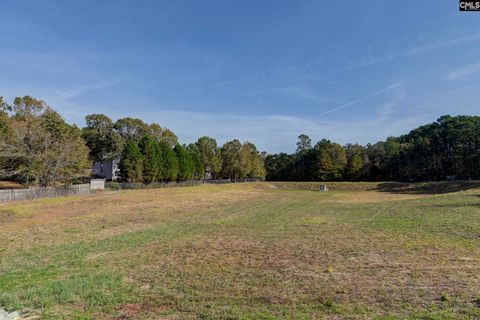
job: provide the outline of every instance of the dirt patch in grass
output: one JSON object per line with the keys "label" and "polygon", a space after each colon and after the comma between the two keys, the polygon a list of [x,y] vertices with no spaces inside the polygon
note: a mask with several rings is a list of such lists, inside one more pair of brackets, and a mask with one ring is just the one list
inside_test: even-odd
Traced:
{"label": "dirt patch in grass", "polygon": [[139,319],[139,317],[145,318],[147,315],[149,320],[150,319],[160,320],[175,319],[175,317],[169,316],[170,308],[167,306],[162,306],[154,305],[147,303],[134,303],[124,304],[117,307],[115,311],[118,315],[104,315],[105,319],[116,320],[122,320]]}

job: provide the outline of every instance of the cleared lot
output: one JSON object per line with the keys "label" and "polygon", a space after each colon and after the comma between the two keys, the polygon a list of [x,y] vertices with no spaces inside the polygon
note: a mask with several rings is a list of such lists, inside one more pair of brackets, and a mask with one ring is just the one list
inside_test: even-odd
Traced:
{"label": "cleared lot", "polygon": [[34,309],[45,319],[342,319],[393,319],[397,318],[434,319],[468,319],[480,317],[480,190],[470,186],[459,192],[440,195],[406,188],[375,189],[376,185],[341,184],[327,193],[304,190],[291,190],[293,185],[260,183],[218,186],[208,185],[185,188],[128,191],[0,205],[0,308],[11,310]]}

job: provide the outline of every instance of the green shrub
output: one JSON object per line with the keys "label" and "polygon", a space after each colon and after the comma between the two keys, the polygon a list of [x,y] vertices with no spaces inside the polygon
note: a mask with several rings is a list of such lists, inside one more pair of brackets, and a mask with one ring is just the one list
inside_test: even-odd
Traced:
{"label": "green shrub", "polygon": [[441,301],[443,302],[447,302],[451,300],[451,299],[448,293],[443,293],[440,298]]}
{"label": "green shrub", "polygon": [[120,184],[117,182],[111,182],[110,187],[111,190],[120,190],[121,188]]}

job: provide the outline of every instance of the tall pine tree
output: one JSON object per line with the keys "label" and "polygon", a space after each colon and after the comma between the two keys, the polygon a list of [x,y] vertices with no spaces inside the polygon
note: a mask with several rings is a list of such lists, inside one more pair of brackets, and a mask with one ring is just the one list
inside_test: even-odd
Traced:
{"label": "tall pine tree", "polygon": [[167,142],[161,141],[159,144],[162,155],[163,165],[164,170],[163,171],[163,181],[173,181],[177,179],[178,169],[178,161],[174,151]]}
{"label": "tall pine tree", "polygon": [[143,161],[141,152],[137,142],[131,139],[126,142],[126,144],[122,154],[122,158],[120,164],[120,171],[123,179],[129,182],[142,182],[143,174]]}
{"label": "tall pine tree", "polygon": [[159,169],[158,152],[157,154],[155,146],[157,143],[149,136],[145,136],[142,140],[140,144],[140,149],[142,154],[143,160],[143,171],[142,175],[144,183],[151,183],[157,180]]}
{"label": "tall pine tree", "polygon": [[193,161],[190,154],[187,150],[186,147],[178,144],[174,148],[175,153],[178,161],[178,169],[177,180],[183,181],[187,180],[191,180],[195,177],[193,177],[195,169]]}

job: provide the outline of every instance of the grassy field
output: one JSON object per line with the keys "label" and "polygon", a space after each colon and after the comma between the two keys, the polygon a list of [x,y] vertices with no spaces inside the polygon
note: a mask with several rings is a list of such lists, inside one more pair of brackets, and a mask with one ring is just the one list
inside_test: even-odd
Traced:
{"label": "grassy field", "polygon": [[480,318],[480,189],[475,185],[455,185],[451,194],[449,187],[416,186],[365,184],[336,184],[326,193],[310,191],[317,186],[294,184],[260,183],[147,190],[134,190],[0,205],[0,308],[11,310],[33,309],[44,319],[473,319]]}

